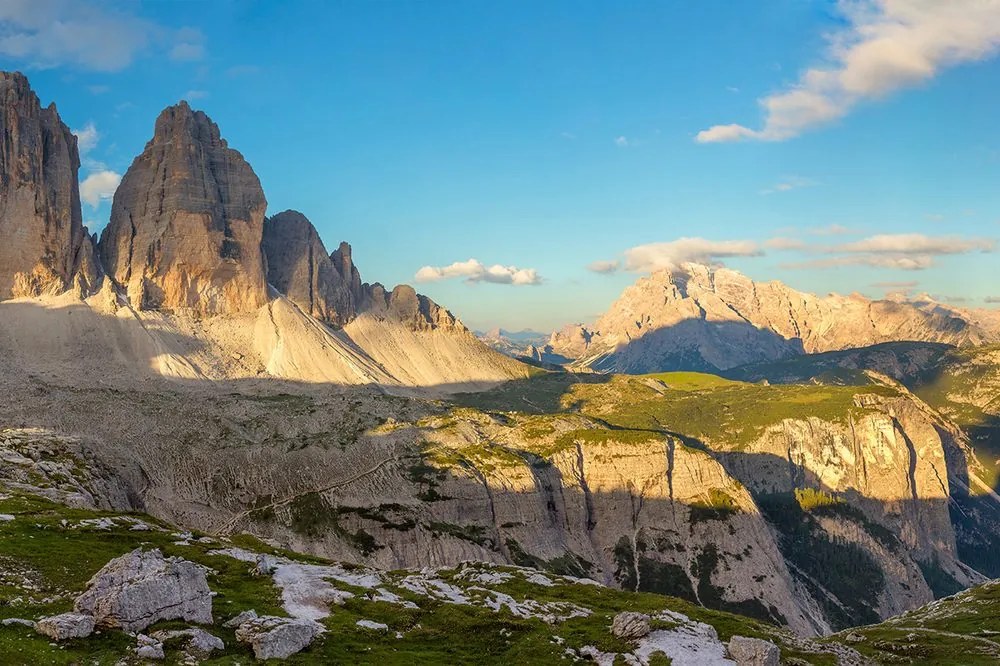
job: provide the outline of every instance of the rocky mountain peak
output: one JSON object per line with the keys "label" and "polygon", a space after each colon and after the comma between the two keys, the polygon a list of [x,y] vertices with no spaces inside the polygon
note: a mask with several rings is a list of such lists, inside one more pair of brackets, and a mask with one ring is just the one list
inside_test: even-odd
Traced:
{"label": "rocky mountain peak", "polygon": [[101,237],[100,253],[108,274],[124,287],[132,305],[144,309],[192,309],[206,314],[253,311],[267,302],[261,244],[266,201],[258,178],[246,160],[222,139],[217,125],[203,112],[192,110],[185,101],[164,110],[157,119],[153,137],[127,171],[115,195],[110,222]]}
{"label": "rocky mountain peak", "polygon": [[[18,72],[0,72],[0,240],[0,298],[57,293],[69,287],[80,263],[80,252],[86,238],[82,223],[78,184],[79,156],[76,138],[61,120],[54,104],[42,108],[26,77]],[[84,282],[91,283],[97,278],[90,272]]]}
{"label": "rocky mountain peak", "polygon": [[638,373],[678,369],[719,371],[750,363],[775,360],[804,353],[823,352],[900,340],[938,342],[960,345],[979,344],[1000,339],[1000,330],[989,329],[961,312],[907,302],[885,300],[873,301],[859,294],[819,296],[794,290],[780,282],[756,282],[735,270],[697,264],[686,264],[676,269],[656,272],[631,284],[593,326],[572,326],[553,334],[550,343],[555,353],[579,359],[579,364],[601,370]]}

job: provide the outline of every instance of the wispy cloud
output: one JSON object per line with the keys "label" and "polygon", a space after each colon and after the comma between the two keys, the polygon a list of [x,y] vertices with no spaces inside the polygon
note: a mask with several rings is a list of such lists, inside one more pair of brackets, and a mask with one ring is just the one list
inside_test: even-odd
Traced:
{"label": "wispy cloud", "polygon": [[858,241],[833,245],[810,246],[810,252],[832,255],[782,265],[786,268],[805,269],[832,268],[850,266],[864,266],[905,270],[923,270],[934,265],[936,256],[957,255],[979,252],[984,253],[995,251],[996,241],[986,238],[966,238],[954,236],[931,236],[915,234],[879,234]]}
{"label": "wispy cloud", "polygon": [[634,141],[630,141],[627,137],[623,136],[617,136],[614,141],[615,145],[621,148],[625,148],[634,145]]}
{"label": "wispy cloud", "polygon": [[767,248],[781,251],[794,250],[800,250],[806,248],[807,244],[803,240],[789,237],[774,237],[765,241],[764,244]]}
{"label": "wispy cloud", "polygon": [[991,252],[997,243],[992,239],[980,238],[965,238],[954,236],[936,237],[913,233],[915,234],[880,234],[858,241],[839,245],[832,248],[832,252],[890,254],[911,253],[926,255],[962,254],[972,252]]}
{"label": "wispy cloud", "polygon": [[[119,71],[127,67],[143,52],[165,53],[172,61],[200,60],[205,54],[204,35],[196,28],[171,29],[131,14],[126,10],[135,3],[98,3],[79,0],[14,0],[0,3],[0,54],[16,61],[23,67],[40,69],[68,66],[95,71]],[[94,95],[106,92],[106,86],[89,86]]]}
{"label": "wispy cloud", "polygon": [[89,122],[81,129],[75,129],[71,132],[77,137],[78,149],[81,155],[85,155],[94,149],[98,144],[100,137],[98,130],[93,122]]}
{"label": "wispy cloud", "polygon": [[854,230],[841,224],[831,224],[826,226],[810,228],[808,232],[813,235],[822,236],[847,235],[858,233]]}
{"label": "wispy cloud", "polygon": [[414,278],[416,282],[430,282],[460,278],[464,278],[465,282],[472,284],[482,282],[512,285],[541,285],[542,279],[535,269],[529,268],[519,268],[515,266],[504,266],[499,264],[488,266],[473,258],[463,262],[457,262],[442,267],[424,266],[417,271]]}
{"label": "wispy cloud", "polygon": [[806,261],[785,263],[780,267],[791,269],[817,269],[836,268],[850,266],[863,266],[902,270],[923,270],[933,265],[932,257],[919,255],[910,257],[906,256],[858,255],[811,259]]}
{"label": "wispy cloud", "polygon": [[205,39],[203,33],[198,29],[189,27],[185,27],[177,31],[174,35],[175,42],[168,52],[169,59],[176,61],[197,61],[203,59],[205,55]]}
{"label": "wispy cloud", "polygon": [[839,6],[850,26],[831,35],[824,64],[805,71],[791,88],[759,100],[765,115],[764,126],[756,130],[737,124],[716,125],[697,133],[696,140],[702,143],[736,141],[746,139],[777,141],[793,138],[810,129],[840,119],[861,102],[886,96],[901,89],[917,85],[932,78],[942,70],[963,63],[981,60],[994,56],[1000,48],[1000,2],[991,0],[840,0]]}
{"label": "wispy cloud", "polygon": [[208,91],[192,89],[185,92],[183,98],[188,101],[193,101],[205,98],[209,96]]}
{"label": "wispy cloud", "polygon": [[587,270],[600,274],[611,274],[617,272],[621,267],[621,262],[617,260],[599,260],[591,263],[587,266]]}
{"label": "wispy cloud", "polygon": [[805,177],[792,175],[783,177],[780,181],[768,188],[761,190],[761,194],[768,195],[777,193],[786,192],[797,189],[814,186],[818,184],[815,180]]}

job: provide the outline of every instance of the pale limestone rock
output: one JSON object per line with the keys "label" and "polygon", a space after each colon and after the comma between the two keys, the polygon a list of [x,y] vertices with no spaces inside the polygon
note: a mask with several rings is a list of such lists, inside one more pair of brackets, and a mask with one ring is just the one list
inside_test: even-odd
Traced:
{"label": "pale limestone rock", "polygon": [[238,640],[251,646],[257,659],[284,659],[308,647],[316,636],[322,631],[322,626],[312,620],[283,618],[272,616],[265,616],[246,621],[237,628],[236,635]]}
{"label": "pale limestone rock", "polygon": [[161,643],[183,638],[189,639],[184,643],[184,649],[188,654],[201,659],[209,657],[212,652],[224,650],[225,644],[220,638],[198,627],[193,627],[181,630],[169,630],[154,632],[151,637]]}
{"label": "pale limestone rock", "polygon": [[650,619],[648,615],[635,612],[623,612],[617,614],[614,618],[611,627],[611,632],[615,637],[627,640],[634,640],[642,638],[650,633]]}
{"label": "pale limestone rock", "polygon": [[150,636],[143,634],[137,634],[136,639],[135,655],[141,658],[153,660],[163,660],[165,656],[162,642]]}
{"label": "pale limestone rock", "polygon": [[[54,104],[44,109],[24,76],[20,73],[0,72],[0,242],[0,300],[12,297],[59,293],[69,287],[89,244],[82,222],[78,183],[79,157],[76,138],[61,120]],[[86,280],[90,280],[93,266],[88,264]]]}
{"label": "pale limestone rock", "polygon": [[212,600],[204,570],[196,564],[179,558],[164,558],[159,550],[144,551],[140,548],[109,562],[89,581],[87,590],[77,598],[75,605],[77,611],[93,615],[99,627],[119,627],[126,631],[139,631],[160,620],[177,619],[208,624],[212,623]]}
{"label": "pale limestone rock", "polygon": [[259,309],[266,301],[264,263],[260,249],[266,201],[258,179],[245,159],[221,138],[218,127],[202,112],[192,110],[185,101],[164,110],[156,121],[154,136],[127,171],[115,195],[110,222],[100,238],[100,252],[107,274],[125,288],[131,305],[139,309],[192,310],[205,314],[249,312]]}
{"label": "pale limestone rock", "polygon": [[549,342],[554,352],[578,359],[578,365],[604,371],[636,373],[683,369],[715,372],[750,363],[774,360],[802,354],[844,349],[900,340],[940,342],[957,345],[976,345],[1000,340],[1000,328],[962,311],[924,308],[918,304],[885,300],[876,302],[857,294],[820,296],[796,291],[776,281],[758,283],[735,271],[687,263],[676,270],[662,270],[631,284],[593,326],[571,326],[553,334]]}
{"label": "pale limestone rock", "polygon": [[729,640],[728,649],[730,657],[736,662],[737,666],[780,666],[780,649],[773,643],[765,640],[740,636],[734,636]]}
{"label": "pale limestone rock", "polygon": [[41,619],[35,625],[36,631],[57,641],[87,637],[95,630],[95,619],[90,615],[70,612]]}

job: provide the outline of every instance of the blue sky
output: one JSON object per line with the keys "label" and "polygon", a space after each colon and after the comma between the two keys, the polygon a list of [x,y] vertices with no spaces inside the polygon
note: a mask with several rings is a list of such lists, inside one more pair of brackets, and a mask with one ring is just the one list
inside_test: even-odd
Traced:
{"label": "blue sky", "polygon": [[0,6],[0,67],[26,71],[44,104],[55,101],[65,122],[87,138],[81,180],[91,177],[83,214],[95,231],[106,225],[114,183],[149,139],[157,112],[183,97],[207,112],[260,176],[272,214],[293,207],[311,218],[329,247],[348,239],[365,281],[412,283],[474,327],[551,328],[596,317],[632,280],[649,271],[690,260],[724,263],[758,279],[779,279],[797,288],[822,293],[924,291],[959,304],[981,308],[1000,296],[995,239],[1000,236],[1000,58],[1000,4],[996,0],[815,2],[774,0],[762,3],[464,2],[213,2],[87,3],[45,0]]}

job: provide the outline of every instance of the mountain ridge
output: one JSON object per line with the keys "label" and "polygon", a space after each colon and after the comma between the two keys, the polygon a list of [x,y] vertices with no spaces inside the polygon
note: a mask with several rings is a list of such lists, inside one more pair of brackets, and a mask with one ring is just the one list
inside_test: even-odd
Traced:
{"label": "mountain ridge", "polygon": [[732,269],[686,263],[681,269],[657,271],[628,287],[593,326],[571,325],[553,333],[545,350],[574,359],[573,367],[632,373],[685,369],[716,372],[743,365],[781,359],[802,354],[904,340],[939,342],[960,346],[984,344],[1000,340],[1000,328],[985,318],[976,318],[956,308],[942,308],[935,304],[914,304],[892,300],[871,300],[859,294],[819,296],[795,290],[778,281],[756,282]]}

